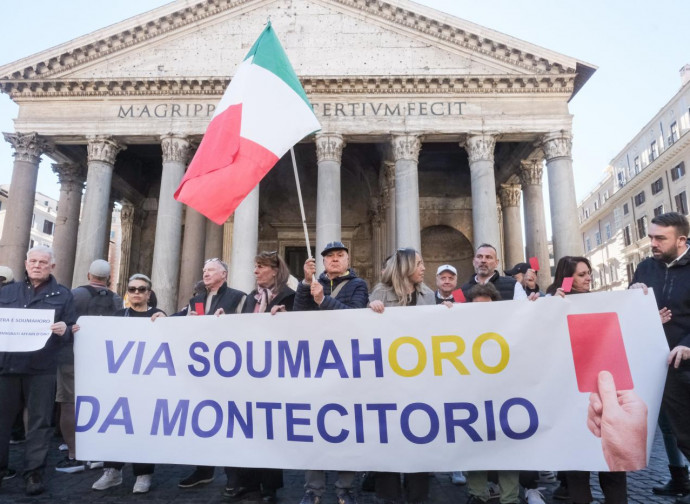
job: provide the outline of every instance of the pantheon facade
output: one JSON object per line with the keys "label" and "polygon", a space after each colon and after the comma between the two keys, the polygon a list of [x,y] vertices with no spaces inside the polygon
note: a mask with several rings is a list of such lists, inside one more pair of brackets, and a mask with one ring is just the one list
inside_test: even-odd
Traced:
{"label": "pantheon facade", "polygon": [[[21,272],[28,244],[39,159],[49,155],[61,183],[54,246],[57,258],[56,277],[66,286],[84,284],[90,261],[106,257],[114,203],[121,205],[122,246],[119,286],[134,272],[150,273],[161,307],[169,312],[184,304],[200,276],[204,258],[221,257],[230,263],[230,284],[248,292],[253,286],[253,258],[257,250],[278,250],[297,274],[307,253],[290,155],[279,162],[225,224],[219,227],[172,197],[230,79],[269,17],[312,103],[323,130],[294,147],[312,246],[318,253],[326,242],[341,239],[350,248],[352,265],[371,285],[378,280],[382,261],[399,247],[411,246],[421,250],[427,264],[427,282],[432,284],[436,267],[444,262],[456,265],[462,281],[471,275],[473,247],[485,241],[495,245],[505,266],[536,256],[542,265],[549,264],[542,184],[547,171],[554,257],[581,253],[571,155],[572,118],[567,105],[596,69],[592,65],[406,0],[180,0],[1,67],[0,89],[20,106],[14,130],[3,135],[14,148],[14,166],[5,228],[0,245],[0,261]],[[539,272],[542,287],[550,282],[548,267]],[[525,243],[520,209],[523,205]]]}

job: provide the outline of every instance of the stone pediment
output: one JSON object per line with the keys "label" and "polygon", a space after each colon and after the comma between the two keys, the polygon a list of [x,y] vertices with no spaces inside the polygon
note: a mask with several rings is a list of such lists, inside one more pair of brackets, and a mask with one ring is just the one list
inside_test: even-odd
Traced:
{"label": "stone pediment", "polygon": [[0,68],[0,87],[14,97],[47,95],[157,93],[220,94],[263,27],[269,16],[298,74],[310,92],[357,89],[373,92],[397,88],[418,91],[430,88],[527,91],[552,89],[573,95],[595,69],[591,65],[405,0],[209,0],[198,2],[179,0],[172,3]]}

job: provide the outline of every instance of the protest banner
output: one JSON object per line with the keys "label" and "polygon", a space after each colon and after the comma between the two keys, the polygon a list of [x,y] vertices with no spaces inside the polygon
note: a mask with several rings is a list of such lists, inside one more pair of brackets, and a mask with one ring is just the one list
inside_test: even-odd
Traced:
{"label": "protest banner", "polygon": [[29,352],[38,350],[44,347],[52,332],[50,328],[54,320],[54,310],[28,310],[17,308],[0,308],[0,352]]}
{"label": "protest banner", "polygon": [[601,446],[611,439],[596,437],[587,427],[590,390],[596,390],[597,374],[610,363],[614,380],[623,376],[636,409],[625,412],[625,423],[615,427],[628,448],[633,447],[639,462],[618,459],[616,467],[646,464],[650,453],[666,371],[667,346],[653,295],[636,290],[508,302],[388,308],[380,315],[368,309],[315,312],[163,318],[152,322],[146,319],[82,317],[75,340],[77,431],[78,459],[304,469],[405,471],[410,472],[487,469],[609,470],[612,451],[606,458]]}

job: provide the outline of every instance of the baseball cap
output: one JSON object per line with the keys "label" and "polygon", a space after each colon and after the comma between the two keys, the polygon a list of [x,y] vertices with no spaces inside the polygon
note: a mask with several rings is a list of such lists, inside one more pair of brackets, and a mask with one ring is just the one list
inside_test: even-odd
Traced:
{"label": "baseball cap", "polygon": [[102,259],[97,259],[91,263],[88,273],[94,276],[102,278],[109,277],[111,268],[109,263]]}
{"label": "baseball cap", "polygon": [[449,271],[455,275],[457,276],[457,271],[455,267],[451,265],[447,264],[445,264],[438,267],[437,272],[436,274],[439,275],[443,272],[445,271]]}
{"label": "baseball cap", "polygon": [[7,283],[12,282],[14,278],[12,269],[7,266],[0,266],[0,277],[4,277],[4,279],[5,279],[3,283]]}
{"label": "baseball cap", "polygon": [[337,250],[344,250],[349,253],[348,249],[342,242],[338,241],[335,241],[327,243],[325,247],[321,253],[321,255],[325,257],[326,255],[332,251]]}
{"label": "baseball cap", "polygon": [[504,273],[508,276],[513,276],[519,273],[525,274],[530,267],[531,266],[527,263],[521,262],[522,263],[517,263],[512,269],[508,270],[504,270]]}

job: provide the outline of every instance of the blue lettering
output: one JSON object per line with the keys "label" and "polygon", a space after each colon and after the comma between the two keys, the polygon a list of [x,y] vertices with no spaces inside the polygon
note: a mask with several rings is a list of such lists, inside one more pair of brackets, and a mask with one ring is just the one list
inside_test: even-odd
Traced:
{"label": "blue lettering", "polygon": [[372,354],[360,353],[360,349],[359,340],[351,340],[353,367],[353,378],[361,378],[361,371],[360,367],[361,361],[374,361],[375,365],[375,377],[383,377],[383,362],[381,348],[381,338],[374,338],[373,341],[374,348]]}
{"label": "blue lettering", "polygon": [[[535,433],[538,427],[539,423],[537,411],[533,404],[526,399],[522,398],[513,398],[506,401],[501,407],[499,414],[499,419],[502,430],[506,436],[512,439],[519,440],[528,438]],[[529,418],[529,424],[526,430],[522,432],[515,432],[510,426],[508,420],[508,412],[512,406],[522,406],[527,411]]]}
{"label": "blue lettering", "polygon": [[285,368],[286,362],[289,369],[290,377],[294,378],[299,376],[299,372],[303,362],[304,364],[304,378],[311,378],[309,352],[309,346],[308,341],[301,340],[297,342],[297,356],[293,358],[288,341],[278,341],[278,377],[285,377]]}
{"label": "blue lettering", "polygon": [[[98,418],[100,411],[100,405],[98,399],[92,396],[77,396],[75,408],[75,432],[85,432],[91,429],[95,424]],[[91,415],[88,420],[84,425],[79,425],[79,421],[82,403],[91,404]]]}
{"label": "blue lettering", "polygon": [[162,423],[163,433],[164,436],[171,436],[175,427],[179,423],[177,435],[184,436],[185,432],[189,406],[189,400],[180,400],[175,409],[171,418],[169,414],[168,403],[168,399],[157,399],[154,411],[154,416],[151,429],[151,435],[158,435],[159,424]]}
{"label": "blue lettering", "polygon": [[383,403],[379,404],[367,404],[367,410],[372,411],[378,411],[378,418],[380,439],[380,443],[384,444],[388,443],[387,424],[386,411],[393,411],[397,410],[397,405],[392,403]]}
{"label": "blue lettering", "polygon": [[256,371],[254,367],[254,359],[253,342],[249,341],[247,344],[247,360],[248,372],[250,376],[257,378],[261,378],[265,377],[270,373],[271,369],[271,342],[266,340],[265,345],[265,352],[264,369],[261,371]]}
{"label": "blue lettering", "polygon": [[158,368],[166,369],[169,376],[176,376],[174,365],[168,342],[163,342],[154,355],[149,364],[144,371],[144,375],[150,375],[153,369]]}
{"label": "blue lettering", "polygon": [[[119,397],[115,404],[101,426],[98,430],[98,433],[104,433],[110,427],[119,425],[125,427],[125,434],[133,434],[133,429],[130,410],[127,397]],[[121,419],[117,416],[121,410],[122,414]]]}
{"label": "blue lettering", "polygon": [[142,341],[137,344],[137,350],[135,355],[135,359],[133,367],[132,374],[137,375],[141,373],[141,367],[143,359],[143,355],[145,348],[145,342]]}
{"label": "blue lettering", "polygon": [[[429,405],[424,403],[411,403],[404,408],[401,414],[401,429],[404,436],[410,441],[417,444],[427,444],[431,442],[437,437],[439,430],[439,420],[437,415],[433,408]],[[410,416],[415,410],[424,411],[429,417],[430,425],[429,432],[424,436],[417,436],[413,434],[410,428]]]}
{"label": "blue lettering", "polygon": [[490,401],[485,401],[485,412],[487,428],[487,441],[492,441],[496,440],[496,435],[495,420],[494,415],[493,402],[489,400]]}
{"label": "blue lettering", "polygon": [[189,352],[190,357],[192,360],[201,364],[201,369],[196,369],[193,364],[188,365],[188,369],[191,375],[198,377],[206,376],[210,370],[210,362],[206,357],[196,352],[199,350],[208,353],[210,348],[203,342],[195,342],[190,345]]}
{"label": "blue lettering", "polygon": [[355,424],[355,438],[357,443],[364,443],[363,418],[363,409],[361,404],[354,404]]}
{"label": "blue lettering", "polygon": [[116,361],[114,358],[114,349],[112,340],[106,340],[106,351],[108,370],[109,373],[113,374],[117,373],[134,345],[135,341],[128,341],[124,349]]}
{"label": "blue lettering", "polygon": [[273,409],[281,409],[282,405],[280,403],[268,402],[256,402],[256,408],[262,409],[266,409],[266,431],[267,439],[271,440],[274,439],[273,418]]}
{"label": "blue lettering", "polygon": [[[222,410],[220,406],[217,402],[210,400],[202,400],[195,408],[192,415],[192,429],[195,435],[202,438],[208,438],[214,436],[219,430],[221,426],[223,418]],[[208,407],[212,408],[215,414],[215,421],[212,427],[208,430],[203,430],[199,424],[199,418],[204,407]]]}
{"label": "blue lettering", "polygon": [[295,434],[294,429],[295,425],[310,425],[309,419],[305,418],[294,418],[294,411],[307,411],[311,410],[311,404],[295,403],[286,403],[286,417],[287,439],[288,441],[309,442],[313,442],[313,436],[309,435],[303,435]]}
{"label": "blue lettering", "polygon": [[[324,370],[330,369],[334,369],[338,371],[341,378],[348,378],[348,376],[342,359],[333,340],[326,340],[324,343],[315,374],[315,378],[318,378],[322,377]],[[328,356],[332,354],[333,362],[328,362]]]}
{"label": "blue lettering", "polygon": [[253,412],[251,402],[246,402],[245,416],[242,417],[236,404],[234,401],[228,401],[228,422],[227,437],[232,438],[234,434],[234,430],[235,420],[236,420],[246,439],[253,439]]}
{"label": "blue lettering", "polygon": [[[347,416],[347,410],[341,405],[333,403],[328,403],[320,409],[317,415],[317,428],[319,433],[324,440],[331,443],[340,443],[346,440],[349,434],[349,430],[343,428],[338,435],[333,436],[328,433],[325,426],[325,420],[326,414],[330,411],[335,411],[341,415],[339,416]],[[361,404],[360,406],[360,413],[361,411]]]}
{"label": "blue lettering", "polygon": [[[448,444],[456,442],[455,431],[455,427],[459,427],[463,429],[468,436],[475,442],[483,441],[476,430],[471,426],[478,418],[478,412],[477,408],[473,403],[462,402],[458,403],[444,403],[444,412],[446,428],[446,436]],[[454,418],[454,412],[457,410],[465,410],[468,414],[467,418],[461,419]]]}
{"label": "blue lettering", "polygon": [[[224,341],[219,344],[216,349],[214,355],[214,366],[219,375],[225,377],[233,377],[240,371],[242,360],[242,354],[238,345],[231,341]],[[234,351],[235,364],[233,368],[229,370],[224,369],[221,364],[221,352],[226,348],[230,348]]]}

